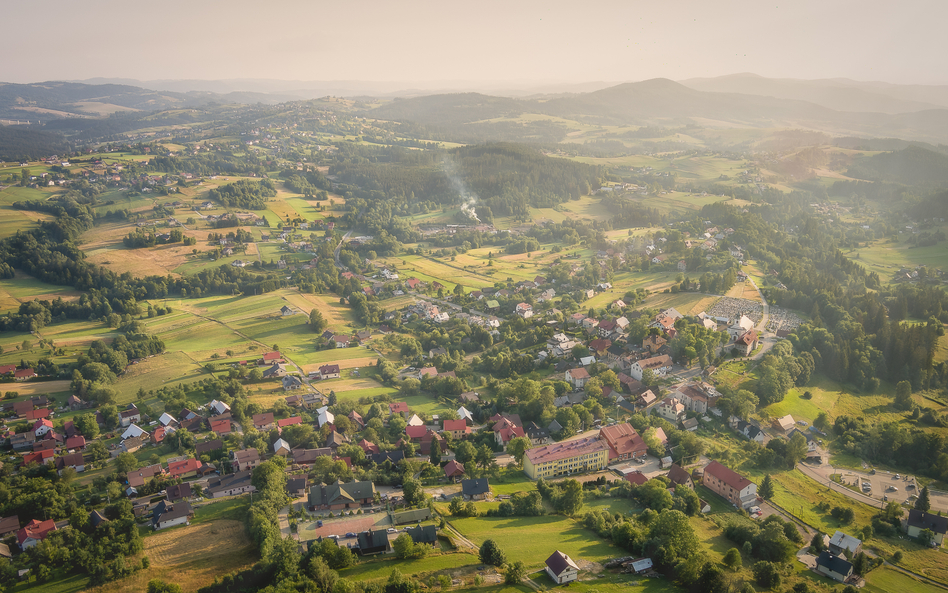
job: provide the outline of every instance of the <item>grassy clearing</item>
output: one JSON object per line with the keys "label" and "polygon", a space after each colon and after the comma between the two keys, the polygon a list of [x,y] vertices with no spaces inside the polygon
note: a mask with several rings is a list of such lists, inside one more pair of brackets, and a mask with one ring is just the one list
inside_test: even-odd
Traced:
{"label": "grassy clearing", "polygon": [[116,385],[119,395],[119,404],[132,402],[139,388],[143,388],[147,391],[166,386],[191,383],[210,376],[206,370],[195,362],[186,354],[182,352],[164,352],[166,353],[145,360],[136,365],[131,366],[119,379]]}
{"label": "grassy clearing", "polygon": [[352,580],[365,581],[379,579],[387,579],[393,569],[398,569],[404,576],[417,576],[440,571],[446,571],[481,565],[478,557],[472,554],[462,553],[451,553],[430,556],[416,560],[407,560],[387,559],[362,562],[354,567],[339,572],[341,577]]}
{"label": "grassy clearing", "polygon": [[866,580],[866,584],[862,590],[871,593],[901,593],[907,591],[915,593],[943,593],[945,589],[916,580],[910,576],[888,567],[880,567],[870,572]]}
{"label": "grassy clearing", "polygon": [[[488,517],[467,518],[452,520],[452,524],[466,537],[479,546],[485,539],[492,539],[507,552],[509,560],[521,560],[529,567],[540,567],[549,556],[552,550],[557,549],[569,555],[575,560],[587,560],[597,562],[624,555],[623,550],[598,539],[595,535],[581,528],[574,520],[560,516],[547,515],[538,517],[520,517],[516,518]],[[529,532],[529,539],[523,536]]]}

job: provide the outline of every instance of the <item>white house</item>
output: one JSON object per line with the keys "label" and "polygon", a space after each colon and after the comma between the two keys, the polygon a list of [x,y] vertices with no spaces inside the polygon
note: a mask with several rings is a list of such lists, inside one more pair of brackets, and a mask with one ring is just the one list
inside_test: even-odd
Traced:
{"label": "white house", "polygon": [[576,563],[567,555],[557,550],[546,560],[546,570],[549,576],[558,584],[568,583],[577,580],[579,568]]}
{"label": "white house", "polygon": [[129,438],[139,437],[143,435],[147,435],[149,433],[136,425],[132,423],[125,431],[121,436],[122,440],[125,440]]}
{"label": "white house", "polygon": [[330,424],[334,423],[334,415],[328,411],[328,406],[323,406],[317,410],[317,422],[320,427],[326,424]]}

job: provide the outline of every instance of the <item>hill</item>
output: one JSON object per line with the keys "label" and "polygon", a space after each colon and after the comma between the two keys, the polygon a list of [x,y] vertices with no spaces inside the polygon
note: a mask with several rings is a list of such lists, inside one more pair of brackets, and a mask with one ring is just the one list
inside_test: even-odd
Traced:
{"label": "hill", "polygon": [[948,182],[948,156],[916,146],[911,146],[903,150],[875,155],[854,163],[847,172],[848,176],[867,180],[897,182],[911,185],[941,183]]}
{"label": "hill", "polygon": [[843,79],[803,80],[793,79],[772,79],[749,73],[743,73],[712,78],[698,78],[680,81],[682,85],[695,90],[720,93],[736,93],[810,102],[833,110],[855,112],[871,112],[893,114],[928,110],[948,107],[948,87],[934,87],[891,85],[883,83],[867,83]]}

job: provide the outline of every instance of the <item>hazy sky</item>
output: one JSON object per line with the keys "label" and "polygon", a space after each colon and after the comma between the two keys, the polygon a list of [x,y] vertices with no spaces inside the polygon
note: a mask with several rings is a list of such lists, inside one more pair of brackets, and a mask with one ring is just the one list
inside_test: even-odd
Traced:
{"label": "hazy sky", "polygon": [[346,80],[414,82],[453,81],[528,83],[642,80],[657,77],[680,79],[749,72],[771,77],[812,78],[840,77],[901,83],[948,84],[948,39],[943,30],[948,14],[946,0],[787,0],[783,1],[703,0],[540,0],[436,0],[166,0],[158,2],[135,0],[48,0],[40,5],[33,2],[6,2],[4,8],[6,26],[0,39],[0,81],[18,82],[105,77],[148,79],[213,79],[254,78],[300,80]]}

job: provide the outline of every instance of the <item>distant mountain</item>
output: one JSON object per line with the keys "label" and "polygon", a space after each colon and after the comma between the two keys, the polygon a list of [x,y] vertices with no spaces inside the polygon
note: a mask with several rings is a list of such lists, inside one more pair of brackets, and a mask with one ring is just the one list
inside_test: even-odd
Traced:
{"label": "distant mountain", "polygon": [[698,78],[680,81],[682,85],[695,90],[722,93],[735,93],[805,101],[839,111],[856,112],[870,112],[894,114],[944,108],[948,108],[948,86],[896,85],[885,83],[862,82],[845,79],[802,80],[794,79],[771,79],[747,73],[711,78]]}
{"label": "distant mountain", "polygon": [[668,126],[692,124],[714,127],[794,128],[824,131],[836,135],[890,137],[938,144],[948,142],[948,109],[933,109],[894,114],[836,110],[807,101],[749,94],[700,91],[667,79],[654,79],[640,82],[622,84],[593,92],[546,99],[517,100],[474,93],[424,96],[393,101],[376,109],[363,112],[366,116],[425,124],[446,125],[471,124],[501,117],[516,117],[524,113],[545,114],[574,120],[613,125],[651,125]]}

